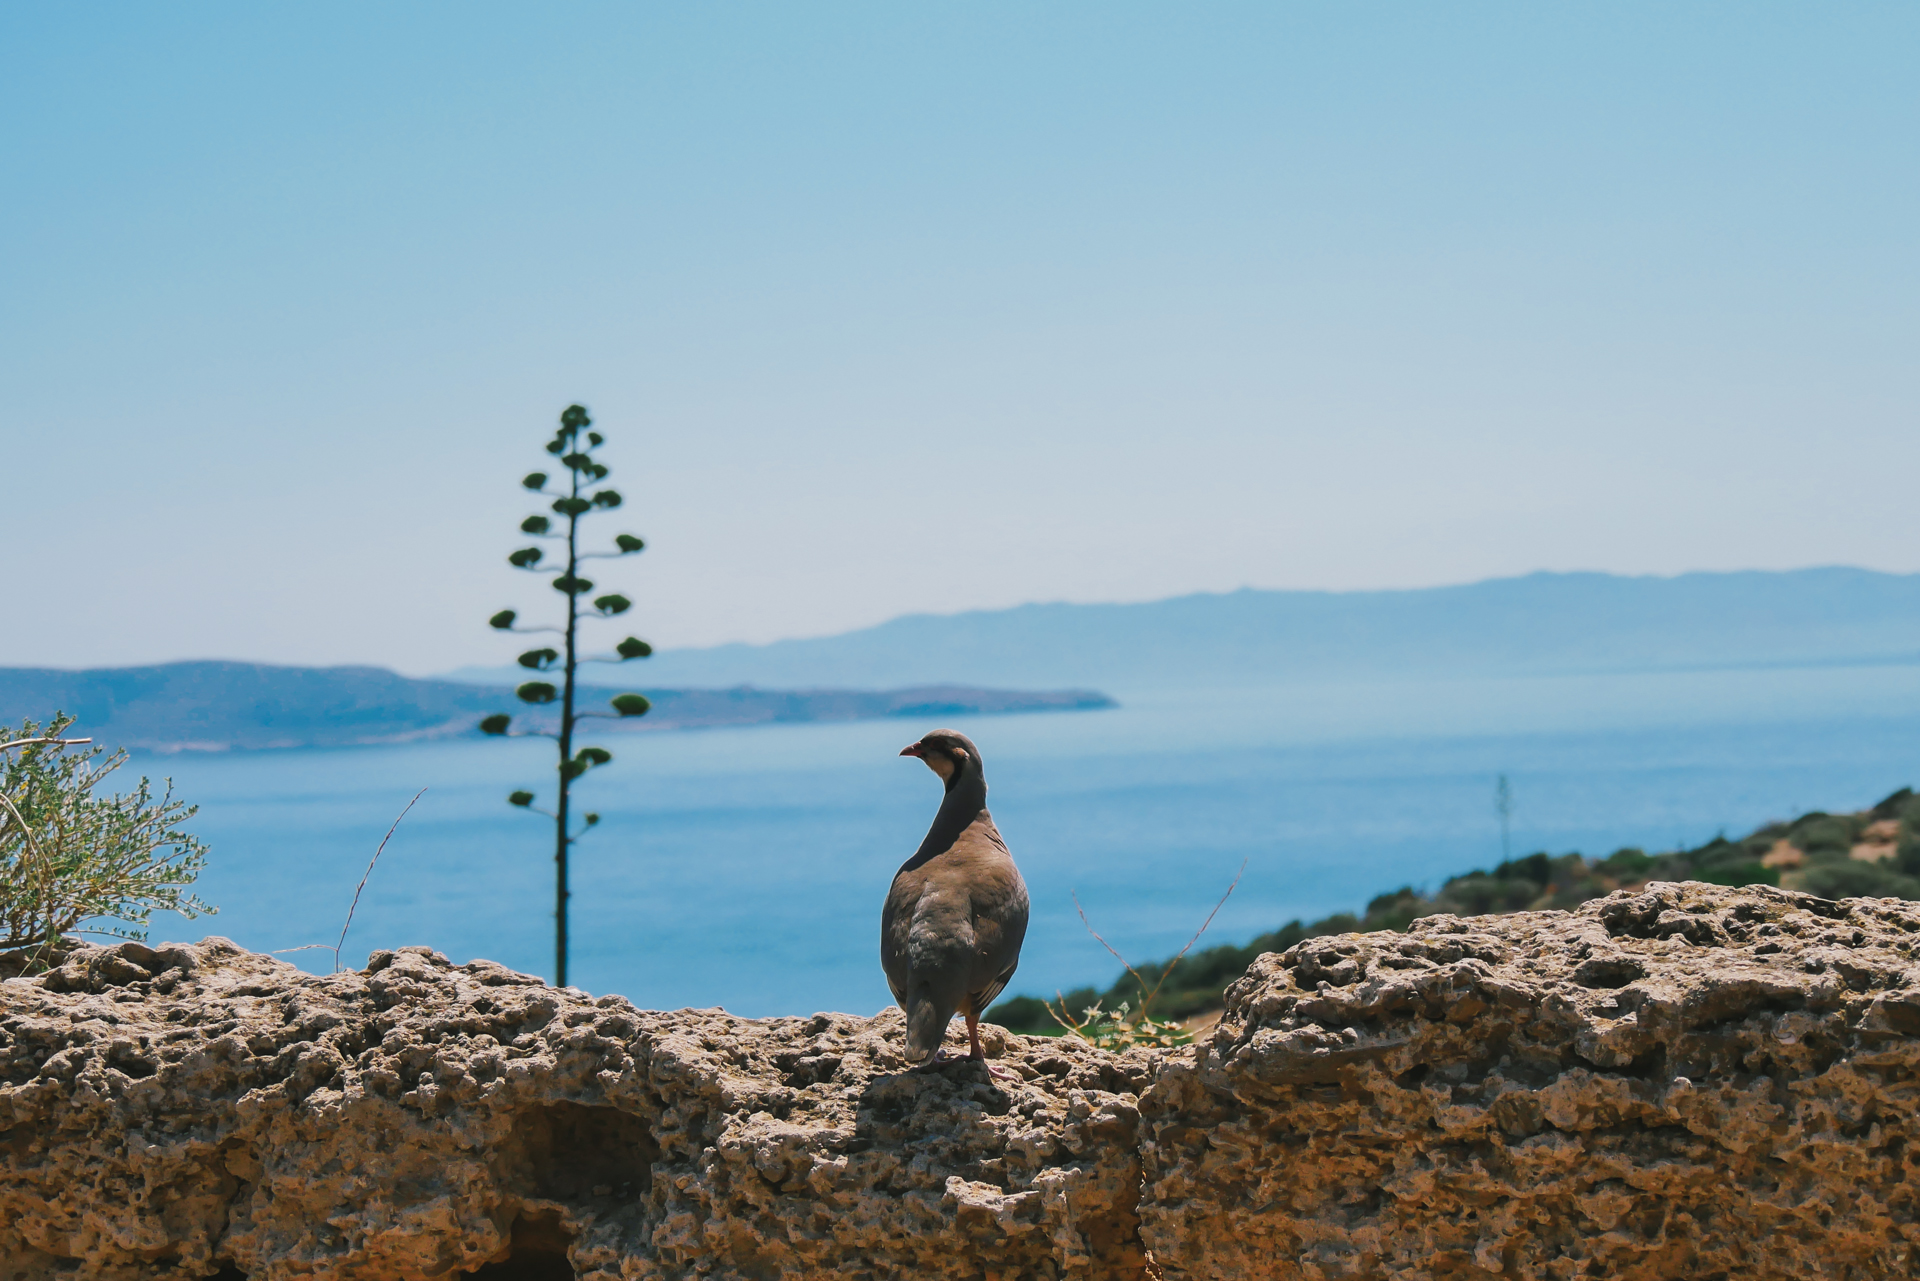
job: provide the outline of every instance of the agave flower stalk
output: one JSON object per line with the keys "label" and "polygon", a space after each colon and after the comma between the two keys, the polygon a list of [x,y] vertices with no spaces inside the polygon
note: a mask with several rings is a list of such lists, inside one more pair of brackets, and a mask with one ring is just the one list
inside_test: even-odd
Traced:
{"label": "agave flower stalk", "polygon": [[515,695],[527,705],[559,704],[557,728],[513,729],[511,714],[496,713],[481,720],[479,730],[491,736],[543,736],[555,739],[558,747],[556,803],[552,810],[535,805],[536,792],[521,789],[508,794],[508,804],[548,817],[555,823],[555,985],[567,985],[568,953],[569,854],[576,839],[601,821],[598,813],[586,812],[577,826],[571,819],[571,785],[589,770],[610,764],[613,754],[599,746],[574,747],[579,721],[594,718],[627,718],[645,715],[651,703],[640,693],[622,693],[609,700],[610,712],[577,710],[577,665],[583,661],[623,662],[651,655],[648,643],[629,635],[608,655],[581,654],[580,625],[625,614],[633,604],[627,596],[611,592],[592,597],[596,584],[582,575],[583,561],[631,556],[645,549],[643,539],[627,533],[616,534],[610,551],[581,551],[581,520],[619,508],[624,501],[618,491],[602,486],[611,469],[594,457],[606,439],[593,429],[586,409],[576,403],[561,413],[559,430],[545,448],[567,471],[560,480],[541,470],[527,474],[521,483],[526,490],[551,498],[548,514],[529,515],[519,530],[543,542],[564,544],[564,563],[544,564],[548,552],[537,543],[511,552],[507,563],[525,572],[552,576],[550,586],[566,600],[563,625],[522,626],[514,609],[501,610],[488,620],[493,629],[518,633],[557,633],[563,637],[561,651],[548,646],[522,652],[517,663],[533,672],[561,677],[558,689],[551,680],[527,680],[516,687]]}

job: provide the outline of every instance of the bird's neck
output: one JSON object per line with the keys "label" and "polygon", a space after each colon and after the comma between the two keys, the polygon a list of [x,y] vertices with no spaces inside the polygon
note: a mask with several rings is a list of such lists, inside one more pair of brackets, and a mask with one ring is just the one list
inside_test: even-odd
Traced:
{"label": "bird's neck", "polygon": [[986,807],[986,786],[982,772],[976,767],[969,767],[958,772],[949,782],[941,805],[925,838],[915,854],[900,870],[904,871],[914,869],[949,849]]}

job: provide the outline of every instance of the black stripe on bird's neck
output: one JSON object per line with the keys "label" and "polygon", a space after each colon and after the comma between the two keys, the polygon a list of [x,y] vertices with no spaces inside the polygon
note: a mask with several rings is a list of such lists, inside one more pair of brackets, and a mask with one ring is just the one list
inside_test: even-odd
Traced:
{"label": "black stripe on bird's neck", "polygon": [[986,787],[982,769],[977,759],[970,757],[959,764],[946,782],[942,803],[925,838],[916,852],[902,867],[901,872],[914,869],[951,848],[958,838],[986,808]]}

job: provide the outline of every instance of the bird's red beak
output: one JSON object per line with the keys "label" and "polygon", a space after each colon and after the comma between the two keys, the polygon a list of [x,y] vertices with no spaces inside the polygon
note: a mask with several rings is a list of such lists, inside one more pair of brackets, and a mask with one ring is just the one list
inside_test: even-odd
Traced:
{"label": "bird's red beak", "polygon": [[917,742],[902,749],[899,755],[902,756],[921,757],[922,753],[921,744]]}

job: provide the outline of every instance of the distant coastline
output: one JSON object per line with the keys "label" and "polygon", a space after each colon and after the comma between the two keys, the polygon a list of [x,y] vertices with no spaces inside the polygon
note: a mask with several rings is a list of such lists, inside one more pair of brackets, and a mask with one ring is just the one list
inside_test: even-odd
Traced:
{"label": "distant coastline", "polygon": [[[105,745],[152,752],[223,752],[404,743],[476,735],[476,720],[490,712],[510,711],[525,728],[548,729],[552,713],[517,701],[510,686],[409,678],[375,667],[306,668],[219,661],[190,661],[143,667],[90,669],[0,668],[0,722],[45,721],[58,710],[76,717],[75,733],[92,736]],[[602,705],[615,693],[634,689],[650,698],[654,709],[645,717],[595,722],[596,732],[638,732],[904,717],[921,718],[1103,709],[1118,705],[1103,693],[1085,689],[1022,691],[939,683],[891,690],[813,689],[659,689],[638,683],[580,688],[580,700]]]}
{"label": "distant coastline", "polygon": [[[1344,592],[1245,589],[1129,604],[1035,604],[946,615],[909,615],[840,635],[660,651],[648,665],[649,677],[676,688],[755,685],[789,688],[909,686],[944,680],[1003,689],[1092,685],[1125,697],[1133,691],[1492,676],[1572,676],[1915,666],[1920,660],[1920,575],[1832,567],[1785,571],[1699,572],[1669,578],[1547,572],[1448,587]],[[468,669],[449,677],[501,682],[500,670]],[[618,679],[589,667],[596,681]]]}

